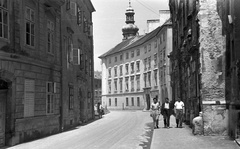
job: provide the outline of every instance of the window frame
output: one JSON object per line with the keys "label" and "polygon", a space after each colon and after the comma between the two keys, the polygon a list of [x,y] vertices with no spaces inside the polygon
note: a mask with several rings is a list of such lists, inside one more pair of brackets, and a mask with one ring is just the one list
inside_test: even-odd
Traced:
{"label": "window frame", "polygon": [[[25,8],[25,43],[26,45],[31,47],[35,47],[35,27],[36,29],[35,24],[35,11],[31,8],[27,6]],[[28,34],[27,28],[27,24],[29,24],[29,32]],[[29,10],[30,14],[29,14],[30,16],[27,15],[27,11]],[[27,38],[29,35],[29,39]],[[32,28],[33,26],[33,30]]]}

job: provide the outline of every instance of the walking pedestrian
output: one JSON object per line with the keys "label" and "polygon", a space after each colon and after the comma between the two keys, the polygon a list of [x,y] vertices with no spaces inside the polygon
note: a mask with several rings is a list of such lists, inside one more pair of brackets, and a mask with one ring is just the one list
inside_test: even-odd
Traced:
{"label": "walking pedestrian", "polygon": [[160,105],[156,97],[155,99],[154,97],[153,102],[151,105],[151,111],[152,109],[151,114],[153,120],[154,130],[156,128],[160,128],[158,127],[159,115],[159,111]]}
{"label": "walking pedestrian", "polygon": [[174,105],[176,117],[176,125],[177,123],[176,128],[180,127],[178,128],[182,128],[182,124],[183,114],[185,113],[184,108],[184,103],[182,102],[180,97],[178,97],[178,99],[175,103]]}
{"label": "walking pedestrian", "polygon": [[103,109],[103,108],[100,102],[99,101],[97,105],[97,109],[99,116],[99,118],[102,118],[103,112],[102,113]]}
{"label": "walking pedestrian", "polygon": [[163,115],[164,123],[164,128],[170,128],[170,117],[172,113],[172,107],[169,101],[169,98],[166,97],[165,100],[166,101],[162,103],[161,110],[161,114]]}

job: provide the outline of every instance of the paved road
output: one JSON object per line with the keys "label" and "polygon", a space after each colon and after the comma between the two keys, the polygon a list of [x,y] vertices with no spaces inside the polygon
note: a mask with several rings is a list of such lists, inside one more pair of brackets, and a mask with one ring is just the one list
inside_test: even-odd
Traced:
{"label": "paved road", "polygon": [[73,130],[65,132],[31,142],[25,143],[9,148],[10,149],[143,149],[141,148],[149,149],[151,144],[152,132],[153,134],[152,125],[152,120],[148,112],[136,111],[110,111],[112,112],[106,115],[102,118],[84,126],[81,126]]}

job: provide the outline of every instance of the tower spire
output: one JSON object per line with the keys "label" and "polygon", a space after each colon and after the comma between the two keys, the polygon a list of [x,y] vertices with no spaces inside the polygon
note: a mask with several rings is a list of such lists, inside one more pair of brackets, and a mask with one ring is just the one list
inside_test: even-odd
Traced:
{"label": "tower spire", "polygon": [[124,26],[123,26],[122,30],[124,38],[123,36],[123,40],[128,39],[128,38],[136,36],[137,33],[139,29],[138,28],[135,24],[134,26],[135,21],[134,20],[134,14],[135,14],[134,10],[131,6],[131,0],[129,0],[129,5],[127,9],[126,10],[126,14],[125,12],[126,18],[126,22],[125,20],[126,25]]}

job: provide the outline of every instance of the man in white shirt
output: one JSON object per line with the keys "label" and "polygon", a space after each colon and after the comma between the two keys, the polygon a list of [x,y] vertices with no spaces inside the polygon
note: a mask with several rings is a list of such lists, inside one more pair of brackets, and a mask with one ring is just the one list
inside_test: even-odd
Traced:
{"label": "man in white shirt", "polygon": [[174,105],[176,116],[176,121],[177,125],[176,128],[182,128],[182,120],[184,112],[184,103],[182,102],[180,97],[178,97],[178,101],[176,101]]}

